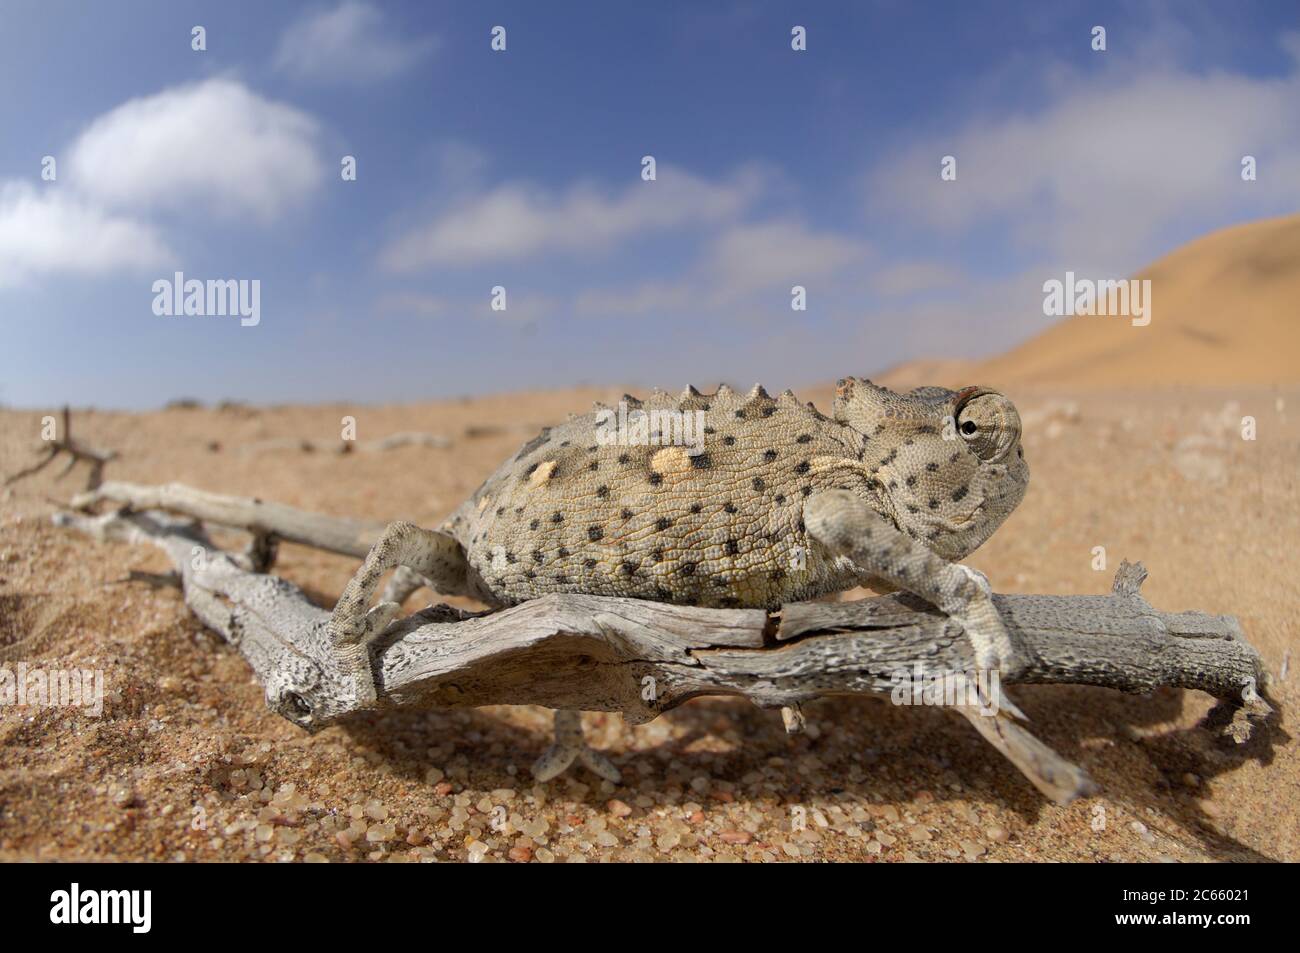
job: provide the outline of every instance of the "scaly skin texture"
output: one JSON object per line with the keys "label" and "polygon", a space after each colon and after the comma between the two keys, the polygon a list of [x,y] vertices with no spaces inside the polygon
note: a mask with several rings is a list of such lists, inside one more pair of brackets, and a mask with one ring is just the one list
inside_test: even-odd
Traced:
{"label": "scaly skin texture", "polygon": [[[604,408],[542,432],[499,469],[437,531],[397,522],[387,528],[339,599],[328,626],[340,664],[353,675],[359,704],[378,700],[367,647],[400,611],[400,603],[423,582],[445,595],[468,594],[497,607],[556,593],[574,592],[718,607],[769,608],[866,584],[909,589],[957,620],[968,634],[978,668],[1011,672],[1022,661],[997,612],[987,580],[954,562],[989,537],[1023,497],[1029,473],[1019,444],[1020,420],[1010,400],[984,388],[921,388],[903,396],[852,377],[840,381],[830,419],[787,392],[774,399],[759,386],[743,397],[722,386],[710,395],[689,388],[677,398],[656,391],[646,403],[627,396],[616,411]],[[583,743],[578,713],[559,713],[556,742],[533,767],[542,782],[578,761],[608,780],[618,780],[618,768]],[[367,609],[382,576],[397,569],[379,604]]]}
{"label": "scaly skin texture", "polygon": [[[468,591],[492,605],[508,605],[556,592],[577,592],[718,607],[773,607],[874,582],[874,573],[810,539],[803,515],[805,501],[824,490],[844,490],[944,559],[960,559],[986,540],[1021,500],[1029,477],[1018,442],[1019,421],[1009,400],[979,387],[956,392],[927,387],[903,396],[850,377],[840,382],[832,418],[786,392],[774,400],[760,386],[743,396],[723,386],[711,395],[689,389],[677,398],[658,391],[644,402],[626,396],[624,441],[609,443],[609,414],[593,412],[544,431],[490,477],[442,528],[459,542],[468,559]],[[704,429],[689,446],[664,446],[654,433],[657,422],[667,444],[681,413],[698,412]],[[633,432],[637,414],[645,414],[649,441]]]}

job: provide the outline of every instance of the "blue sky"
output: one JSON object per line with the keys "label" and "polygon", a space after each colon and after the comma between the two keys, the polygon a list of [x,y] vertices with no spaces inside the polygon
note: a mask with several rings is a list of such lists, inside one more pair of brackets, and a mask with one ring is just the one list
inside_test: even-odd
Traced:
{"label": "blue sky", "polygon": [[[153,407],[173,398],[377,402],[584,383],[663,385],[763,382],[777,389],[874,371],[917,356],[975,356],[998,351],[1044,328],[1041,282],[1066,270],[1119,278],[1207,230],[1300,209],[1300,4],[1292,3],[434,3],[6,2],[0,22],[0,401],[13,406]],[[152,283],[179,270],[190,278],[260,280],[261,323],[243,328],[236,317],[154,315]],[[1258,181],[1241,181],[1240,156],[1257,157]],[[940,181],[941,156],[957,157],[957,180]],[[791,286],[807,288],[808,310],[791,311]],[[341,180],[341,156],[357,157],[357,181]],[[807,51],[791,50],[792,26],[807,28]],[[506,27],[506,51],[489,49],[493,26]],[[492,287],[506,288],[506,311],[489,309]],[[641,180],[643,155],[656,157],[657,180]],[[207,51],[191,50],[192,26],[205,27]],[[1106,51],[1091,50],[1093,26],[1106,27]],[[57,179],[41,179],[43,157],[56,158]]]}

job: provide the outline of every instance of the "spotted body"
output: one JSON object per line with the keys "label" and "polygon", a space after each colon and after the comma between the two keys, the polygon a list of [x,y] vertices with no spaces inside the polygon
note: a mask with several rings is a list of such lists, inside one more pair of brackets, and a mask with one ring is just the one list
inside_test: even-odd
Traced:
{"label": "spotted body", "polygon": [[490,605],[511,605],[551,593],[576,592],[717,607],[771,607],[873,582],[872,571],[810,539],[804,517],[805,502],[825,491],[847,491],[902,532],[943,559],[959,559],[985,541],[1023,497],[1028,475],[1019,444],[1019,418],[1007,398],[979,387],[955,391],[927,387],[902,395],[851,377],[840,382],[831,417],[785,393],[773,399],[760,386],[743,395],[724,386],[707,395],[690,388],[676,397],[657,391],[645,402],[626,396],[620,408],[602,408],[543,431],[485,481],[441,528],[459,543],[465,558],[465,589]]}

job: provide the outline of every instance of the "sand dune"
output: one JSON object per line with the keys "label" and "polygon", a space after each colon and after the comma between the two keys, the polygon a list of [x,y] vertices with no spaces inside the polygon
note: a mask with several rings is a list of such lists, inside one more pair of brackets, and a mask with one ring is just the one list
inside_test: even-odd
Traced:
{"label": "sand dune", "polygon": [[980,380],[999,384],[1047,384],[1076,387],[1271,384],[1300,380],[1300,214],[1233,227],[1211,234],[1178,249],[1134,277],[1151,280],[1152,319],[1146,327],[1136,327],[1125,317],[1079,315],[1064,319],[1045,332],[1005,354],[976,365],[972,373]]}

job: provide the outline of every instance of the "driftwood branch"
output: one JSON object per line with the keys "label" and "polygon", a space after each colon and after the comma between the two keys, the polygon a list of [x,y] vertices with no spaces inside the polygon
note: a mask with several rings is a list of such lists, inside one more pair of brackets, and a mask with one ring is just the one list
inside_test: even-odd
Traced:
{"label": "driftwood branch", "polygon": [[[788,727],[798,728],[800,704],[831,695],[875,695],[899,700],[900,675],[917,685],[973,670],[972,655],[959,624],[911,595],[896,594],[847,603],[788,603],[778,611],[709,609],[567,593],[484,614],[435,605],[393,624],[374,649],[381,706],[410,708],[534,704],[560,709],[618,711],[640,724],[700,695],[740,695],[765,708],[784,708]],[[1170,686],[1206,691],[1234,714],[1229,727],[1239,741],[1270,712],[1264,666],[1233,617],[1156,611],[1137,593],[1146,571],[1125,562],[1108,596],[999,595],[994,598],[1008,628],[1028,650],[1029,666],[1013,680],[1024,683],[1089,684],[1134,693]],[[243,654],[264,686],[269,707],[310,731],[330,724],[356,710],[350,681],[329,650],[328,612],[311,604],[299,588],[282,579],[250,571],[250,561],[217,550],[193,518],[124,509],[99,516],[61,512],[55,521],[101,538],[149,543],[164,549],[180,575],[188,607]],[[110,483],[76,501],[82,505],[109,500],[174,512],[351,555],[363,555],[379,526],[172,486],[156,488]],[[1093,790],[1087,775],[1031,736],[1008,703],[990,717],[968,703],[956,709],[1048,796],[1062,802]]]}
{"label": "driftwood branch", "polygon": [[71,432],[70,408],[64,406],[61,413],[61,436],[46,442],[40,451],[36,462],[6,478],[4,482],[5,487],[39,472],[55,460],[61,453],[68,456],[68,464],[58,476],[59,480],[68,474],[78,462],[87,462],[90,466],[87,478],[87,490],[93,491],[101,485],[104,466],[118,457],[117,453],[96,448],[73,438]]}

